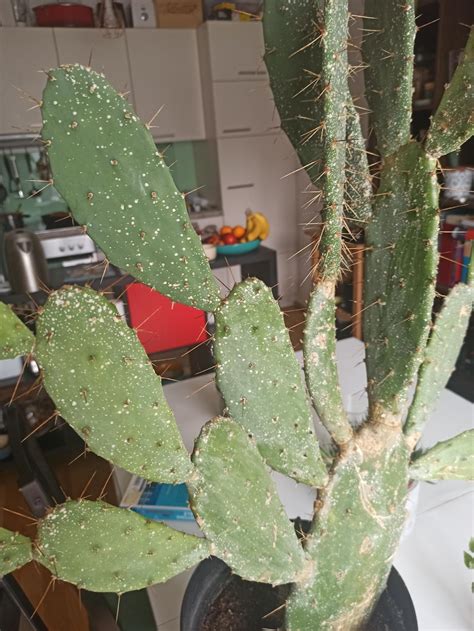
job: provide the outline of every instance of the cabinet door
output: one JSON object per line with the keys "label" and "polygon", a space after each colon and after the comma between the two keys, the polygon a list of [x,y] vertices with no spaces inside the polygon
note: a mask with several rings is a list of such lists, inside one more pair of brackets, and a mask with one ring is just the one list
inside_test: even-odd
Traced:
{"label": "cabinet door", "polygon": [[41,116],[39,108],[31,109],[36,103],[26,95],[30,95],[39,101],[42,97],[42,92],[46,82],[46,76],[41,71],[57,66],[58,62],[52,29],[46,28],[0,28],[0,133],[30,133],[39,131],[41,123]]}
{"label": "cabinet door", "polygon": [[251,22],[247,23],[210,21],[206,23],[208,36],[211,73],[211,77],[213,81],[253,80],[267,78],[266,66],[263,60],[264,52],[264,44],[262,26],[260,22]]}
{"label": "cabinet door", "polygon": [[159,112],[153,120],[151,132],[157,141],[171,141],[205,139],[201,86],[196,33],[196,29],[128,29],[127,36],[131,71],[133,79],[133,86],[135,105],[138,114],[145,122],[149,122],[155,114]]}
{"label": "cabinet door", "polygon": [[108,81],[120,92],[130,92],[131,84],[125,35],[119,32],[119,36],[111,37],[109,31],[101,29],[69,28],[53,29],[58,51],[60,64],[71,64],[78,63],[85,65],[91,64],[93,70],[103,73]]}
{"label": "cabinet door", "polygon": [[259,136],[218,140],[218,148],[222,198],[225,223],[232,225],[245,223],[245,211],[248,207],[255,211],[261,211],[268,217],[270,224],[270,235],[265,244],[282,252],[295,251],[296,245],[297,225],[295,176],[289,174],[297,168],[297,157],[286,136],[281,134],[275,135]]}
{"label": "cabinet door", "polygon": [[265,81],[245,81],[243,82],[217,82],[213,83],[215,116],[216,122],[216,137],[230,137],[255,134],[259,135],[279,132],[280,120],[275,106],[272,93],[269,84]]}

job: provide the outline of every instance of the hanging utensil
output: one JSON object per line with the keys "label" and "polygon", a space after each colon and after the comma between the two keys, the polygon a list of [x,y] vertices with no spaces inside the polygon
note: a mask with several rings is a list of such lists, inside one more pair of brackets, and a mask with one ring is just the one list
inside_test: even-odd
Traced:
{"label": "hanging utensil", "polygon": [[16,160],[16,156],[12,153],[5,157],[5,162],[10,179],[10,190],[12,193],[16,193],[19,198],[23,199],[25,195],[21,185],[21,182],[17,165]]}
{"label": "hanging utensil", "polygon": [[4,209],[3,208],[4,203],[8,196],[8,192],[6,188],[3,183],[3,177],[4,176],[0,175],[0,209]]}

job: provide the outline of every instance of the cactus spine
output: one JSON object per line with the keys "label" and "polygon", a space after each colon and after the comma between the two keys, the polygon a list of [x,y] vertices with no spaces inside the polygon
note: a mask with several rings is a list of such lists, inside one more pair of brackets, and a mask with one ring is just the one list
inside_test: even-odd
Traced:
{"label": "cactus spine", "polygon": [[[53,509],[40,526],[34,546],[17,535],[0,532],[0,572],[8,572],[34,557],[60,578],[100,591],[122,592],[166,579],[212,552],[246,578],[276,584],[294,582],[286,607],[286,628],[291,631],[358,629],[365,623],[383,589],[403,527],[408,479],[465,479],[472,476],[472,431],[463,434],[420,454],[415,449],[432,401],[444,386],[455,361],[472,308],[472,284],[454,289],[430,333],[437,256],[437,157],[456,148],[474,133],[474,32],[423,144],[410,139],[412,53],[415,30],[414,0],[400,4],[366,0],[371,34],[364,39],[367,91],[382,161],[379,186],[373,195],[360,124],[347,84],[348,0],[266,0],[264,21],[267,66],[282,124],[314,184],[320,188],[322,203],[321,262],[308,309],[304,346],[306,384],[314,407],[333,440],[334,456],[326,468],[311,424],[307,399],[280,314],[269,290],[256,280],[243,281],[221,302],[174,185],[143,124],[101,76],[77,65],[51,70],[43,101],[44,139],[48,145],[55,181],[75,215],[115,263],[172,298],[216,312],[217,381],[227,404],[228,416],[209,420],[188,459],[160,387],[136,338],[105,301],[91,290],[65,288],[52,294],[39,317],[36,351],[46,386],[61,414],[84,436],[90,448],[148,479],[187,481],[193,511],[205,538],[188,537],[101,502],[69,501]],[[367,352],[369,416],[356,430],[351,427],[343,407],[335,363],[334,292],[341,265],[343,223],[368,223],[364,326]],[[319,488],[309,535],[300,544],[286,518],[268,471],[270,467]],[[33,342],[22,330],[21,341],[7,352],[22,354]],[[68,377],[73,367],[69,347],[81,350],[77,378]],[[7,313],[1,339],[9,339],[16,324]],[[406,391],[419,375],[414,403],[409,407]],[[113,384],[106,381],[106,372],[109,366],[120,366]],[[449,353],[444,353],[441,332],[449,332]],[[160,561],[153,553],[163,545]]]}

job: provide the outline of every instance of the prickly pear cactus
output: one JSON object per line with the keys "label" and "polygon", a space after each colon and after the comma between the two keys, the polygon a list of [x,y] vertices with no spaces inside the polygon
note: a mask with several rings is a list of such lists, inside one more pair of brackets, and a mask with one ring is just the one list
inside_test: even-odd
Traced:
{"label": "prickly pear cactus", "polygon": [[[60,413],[83,437],[90,448],[118,465],[152,480],[187,483],[191,506],[204,537],[191,537],[100,501],[72,500],[54,508],[40,523],[35,541],[0,530],[0,573],[9,572],[34,558],[59,578],[96,591],[128,591],[163,581],[213,553],[244,578],[273,584],[292,583],[286,607],[287,631],[348,631],[363,628],[385,585],[404,524],[409,477],[422,480],[473,478],[473,432],[465,432],[424,451],[416,449],[432,406],[452,371],[469,319],[473,302],[472,269],[469,283],[452,289],[433,327],[431,320],[437,264],[438,204],[437,159],[474,135],[474,32],[423,143],[410,139],[413,42],[416,29],[414,0],[401,3],[366,0],[367,34],[363,46],[368,100],[382,160],[376,189],[371,181],[359,117],[348,87],[348,0],[266,0],[264,18],[267,68],[282,124],[322,199],[321,261],[308,307],[304,344],[305,385],[278,307],[269,290],[257,279],[244,280],[221,302],[179,195],[145,127],[103,77],[74,65],[50,71],[43,101],[44,131],[56,183],[78,220],[115,263],[173,299],[215,312],[216,381],[226,402],[225,416],[208,421],[188,458],[160,384],[136,336],[102,295],[91,290],[67,287],[53,293],[38,318],[36,342],[7,309],[0,312],[0,345],[4,358],[34,351],[42,369],[44,384]],[[343,262],[342,229],[347,224],[364,225],[367,245],[364,319],[369,405],[367,418],[354,429],[344,409],[335,362],[335,289]],[[277,495],[270,468],[319,489],[310,532],[299,542]],[[323,456],[314,431],[309,400],[332,440],[332,450]],[[415,396],[409,403],[409,386],[416,380]]]}
{"label": "prickly pear cactus", "polygon": [[219,292],[196,234],[190,222],[183,196],[175,186],[168,168],[156,147],[147,126],[141,122],[123,97],[116,93],[103,76],[81,66],[65,66],[49,72],[42,103],[43,125],[42,138],[48,149],[48,154],[54,176],[54,185],[66,200],[75,219],[97,243],[113,263],[174,300],[206,310],[213,310],[219,303]]}

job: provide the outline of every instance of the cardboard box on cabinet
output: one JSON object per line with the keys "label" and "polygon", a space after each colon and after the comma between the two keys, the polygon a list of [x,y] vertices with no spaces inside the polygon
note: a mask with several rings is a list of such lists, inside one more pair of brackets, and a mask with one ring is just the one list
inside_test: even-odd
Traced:
{"label": "cardboard box on cabinet", "polygon": [[197,28],[203,21],[203,17],[202,4],[201,0],[154,0],[157,24],[161,28]]}

